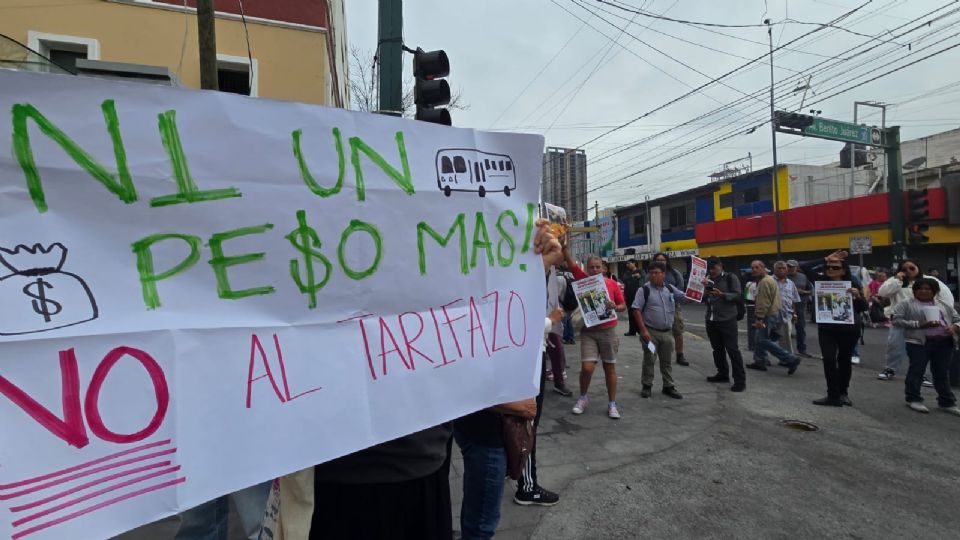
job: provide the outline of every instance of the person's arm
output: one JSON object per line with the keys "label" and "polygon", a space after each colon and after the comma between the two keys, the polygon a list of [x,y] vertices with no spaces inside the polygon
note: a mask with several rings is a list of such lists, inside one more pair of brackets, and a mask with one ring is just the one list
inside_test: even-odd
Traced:
{"label": "person's arm", "polygon": [[631,313],[643,339],[646,341],[650,341],[651,337],[647,329],[642,315],[644,306],[646,300],[641,288],[637,293],[631,307],[632,308]]}
{"label": "person's arm", "polygon": [[906,328],[920,328],[920,320],[906,319],[906,313],[908,305],[912,303],[904,301],[905,302],[900,302],[894,306],[891,314],[892,324],[895,326]]}
{"label": "person's arm", "polygon": [[878,291],[879,296],[891,299],[895,297],[903,287],[901,279],[894,275],[881,285]]}
{"label": "person's arm", "polygon": [[954,298],[952,293],[948,286],[938,279],[940,289],[936,297],[940,301],[944,303],[949,306],[954,306]]}
{"label": "person's arm", "polygon": [[682,302],[686,300],[685,291],[672,286],[670,286],[671,294],[673,295],[675,302]]}
{"label": "person's arm", "polygon": [[772,285],[775,289],[776,285],[771,283],[769,279],[763,278],[758,281],[755,300],[755,311],[756,319],[763,320],[768,314],[772,306],[772,300],[774,291],[769,290]]}
{"label": "person's arm", "polygon": [[536,417],[536,401],[533,397],[528,399],[502,404],[491,407],[488,410],[502,414],[506,414],[518,416],[528,419],[532,419]]}
{"label": "person's arm", "polygon": [[619,287],[615,289],[613,297],[614,309],[618,312],[624,312],[627,308],[626,302],[623,291]]}

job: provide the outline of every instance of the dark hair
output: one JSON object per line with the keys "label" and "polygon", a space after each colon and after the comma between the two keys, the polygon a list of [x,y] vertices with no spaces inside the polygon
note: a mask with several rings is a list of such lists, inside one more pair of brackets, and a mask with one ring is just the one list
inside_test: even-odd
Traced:
{"label": "dark hair", "polygon": [[[836,281],[852,281],[852,277],[853,277],[851,269],[849,264],[845,260],[841,261],[842,269],[843,275]],[[825,270],[824,268],[824,276],[825,274]],[[826,263],[825,265],[831,263]]]}
{"label": "dark hair", "polygon": [[707,259],[706,264],[708,269],[718,265],[722,266],[722,262],[721,259],[715,257],[711,257]]}
{"label": "dark hair", "polygon": [[922,277],[923,273],[922,268],[919,263],[912,259],[904,259],[899,263],[897,268],[897,272],[903,272],[905,275],[902,286],[907,288],[910,284],[910,280],[906,277],[906,273],[904,267],[907,263],[911,263],[917,267],[918,277]]}
{"label": "dark hair", "polygon": [[648,267],[647,271],[649,272],[655,269],[657,269],[664,273],[666,273],[666,266],[664,263],[660,262],[652,262]]}
{"label": "dark hair", "polygon": [[665,260],[669,263],[670,259],[668,255],[666,253],[662,252],[658,252],[653,255],[653,256],[651,260],[656,260],[658,256],[663,256]]}
{"label": "dark hair", "polygon": [[931,278],[925,277],[921,277],[914,282],[912,286],[913,291],[916,292],[918,288],[924,286],[928,286],[936,296],[940,292],[940,288],[938,280]]}

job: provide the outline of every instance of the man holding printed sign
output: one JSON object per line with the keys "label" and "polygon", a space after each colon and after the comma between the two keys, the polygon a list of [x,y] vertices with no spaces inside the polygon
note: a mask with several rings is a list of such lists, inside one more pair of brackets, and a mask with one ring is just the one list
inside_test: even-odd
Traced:
{"label": "man holding printed sign", "polygon": [[672,330],[678,303],[685,299],[685,292],[665,282],[667,267],[661,262],[653,262],[648,269],[648,282],[638,292],[632,304],[633,313],[644,342],[641,397],[650,398],[654,379],[655,355],[660,358],[660,370],[663,381],[662,393],[674,399],[682,399],[682,395],[676,390],[672,374],[671,362],[674,349],[674,339]]}

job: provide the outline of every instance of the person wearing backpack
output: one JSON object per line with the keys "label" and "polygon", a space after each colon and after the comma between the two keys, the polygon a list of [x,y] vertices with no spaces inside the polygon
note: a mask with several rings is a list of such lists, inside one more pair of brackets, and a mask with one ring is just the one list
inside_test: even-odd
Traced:
{"label": "person wearing backpack", "polygon": [[[704,300],[706,304],[705,326],[712,350],[717,373],[707,378],[707,382],[720,383],[728,383],[730,379],[730,369],[732,365],[732,375],[734,383],[731,387],[732,392],[741,392],[745,390],[745,370],[742,356],[738,344],[738,321],[745,317],[745,306],[742,298],[740,282],[733,274],[724,272],[722,261],[716,258],[711,258],[706,261],[709,278],[706,283]],[[727,355],[731,359],[728,366]]]}

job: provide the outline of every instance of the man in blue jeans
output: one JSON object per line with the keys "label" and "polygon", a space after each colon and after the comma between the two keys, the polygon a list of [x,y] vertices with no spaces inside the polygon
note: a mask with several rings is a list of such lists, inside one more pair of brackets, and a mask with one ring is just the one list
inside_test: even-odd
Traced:
{"label": "man in blue jeans", "polygon": [[767,274],[765,265],[761,260],[756,260],[751,263],[751,271],[757,282],[755,302],[755,319],[752,326],[757,329],[754,356],[754,362],[745,366],[750,369],[761,371],[767,371],[767,351],[777,357],[780,363],[787,366],[790,375],[796,372],[800,362],[799,358],[784,349],[770,336],[776,330],[780,321],[781,301],[779,289],[774,279]]}
{"label": "man in blue jeans", "polygon": [[190,509],[180,514],[181,523],[175,537],[176,540],[228,540],[228,518],[230,510],[230,503],[232,499],[240,520],[240,526],[246,540],[259,540],[260,533],[272,482],[268,481],[212,500]]}

